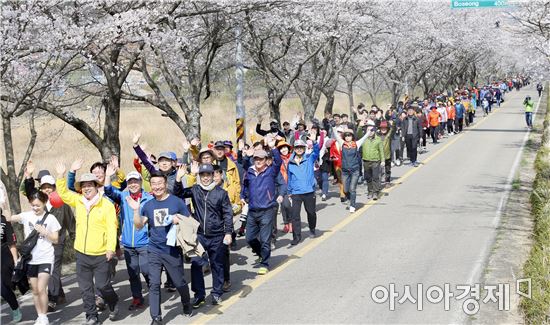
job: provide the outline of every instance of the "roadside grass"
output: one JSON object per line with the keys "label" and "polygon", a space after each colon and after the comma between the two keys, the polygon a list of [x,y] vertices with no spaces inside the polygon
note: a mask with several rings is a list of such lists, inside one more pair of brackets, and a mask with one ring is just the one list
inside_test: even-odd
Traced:
{"label": "roadside grass", "polygon": [[[530,199],[531,205],[531,210],[534,220],[534,228],[533,232],[534,242],[529,257],[524,266],[524,278],[530,278],[532,283],[531,294],[531,298],[522,298],[520,306],[524,313],[526,324],[545,324],[550,322],[550,152],[549,148],[550,134],[550,101],[547,96],[547,108],[545,117],[541,148],[538,152],[534,164],[536,174]],[[527,292],[527,288],[523,287],[521,292]]]}

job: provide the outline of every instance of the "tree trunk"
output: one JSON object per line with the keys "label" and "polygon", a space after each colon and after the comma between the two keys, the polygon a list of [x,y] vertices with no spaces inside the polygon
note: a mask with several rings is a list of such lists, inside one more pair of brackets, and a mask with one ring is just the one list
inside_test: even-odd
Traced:
{"label": "tree trunk", "polygon": [[11,116],[2,115],[3,134],[4,142],[4,147],[7,171],[7,173],[2,172],[2,181],[6,187],[11,214],[17,214],[21,212],[21,207],[19,193],[19,187],[15,165],[13,147],[13,142],[11,128]]}
{"label": "tree trunk", "polygon": [[268,89],[268,99],[269,103],[270,117],[271,119],[275,119],[280,122],[280,104],[282,100],[282,96],[278,95],[276,91],[273,89]]}
{"label": "tree trunk", "polygon": [[354,95],[353,82],[346,79],[347,87],[348,105],[350,108],[355,107],[354,100]]}
{"label": "tree trunk", "polygon": [[119,136],[120,120],[120,104],[121,100],[120,95],[120,90],[114,89],[112,96],[104,100],[105,106],[105,119],[103,135],[103,145],[97,149],[99,150],[104,161],[108,161],[113,154],[120,158],[120,140]]}
{"label": "tree trunk", "polygon": [[196,97],[192,105],[191,105],[189,113],[186,114],[187,123],[187,127],[185,131],[185,135],[188,139],[199,138],[200,140],[201,133],[200,120],[202,116],[200,109],[200,97]]}
{"label": "tree trunk", "polygon": [[392,106],[393,104],[396,108],[399,100],[400,94],[401,92],[399,88],[399,85],[395,84],[392,87]]}
{"label": "tree trunk", "polygon": [[326,99],[326,101],[324,111],[325,114],[333,114],[333,111],[335,100],[334,92],[331,93],[327,95],[329,96],[325,95]]}

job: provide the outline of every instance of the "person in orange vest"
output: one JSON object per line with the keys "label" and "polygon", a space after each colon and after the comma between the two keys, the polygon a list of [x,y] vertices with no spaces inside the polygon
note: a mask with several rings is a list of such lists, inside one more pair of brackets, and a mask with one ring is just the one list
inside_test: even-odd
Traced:
{"label": "person in orange vest", "polygon": [[447,124],[447,130],[449,135],[454,135],[454,123],[456,116],[456,110],[453,104],[449,101],[447,103],[447,108],[446,106],[448,119]]}
{"label": "person in orange vest", "polygon": [[430,129],[430,133],[434,144],[438,143],[437,138],[438,140],[438,133],[441,115],[437,110],[437,106],[432,106],[431,109],[430,113],[428,114],[428,118]]}

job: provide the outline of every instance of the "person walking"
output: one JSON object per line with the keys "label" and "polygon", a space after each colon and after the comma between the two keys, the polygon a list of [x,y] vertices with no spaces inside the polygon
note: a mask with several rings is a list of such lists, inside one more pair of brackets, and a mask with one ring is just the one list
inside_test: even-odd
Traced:
{"label": "person walking", "polygon": [[525,111],[525,118],[527,126],[527,128],[532,129],[532,117],[534,109],[534,102],[529,94],[525,99],[523,103],[523,104]]}
{"label": "person walking", "polygon": [[[62,286],[61,275],[62,261],[67,233],[74,243],[75,235],[75,228],[74,215],[72,210],[68,205],[63,203],[61,206],[55,207],[51,204],[50,198],[46,205],[48,212],[55,216],[60,226],[58,242],[53,245],[55,258],[53,268],[48,285],[48,312],[52,312],[56,310],[57,305],[65,303],[65,294]],[[39,188],[35,188],[35,180],[32,175],[34,171],[34,163],[29,161],[25,169],[25,179],[24,184],[26,196],[38,190],[49,196],[52,195],[57,196],[55,182],[55,178],[49,174],[42,176],[39,180]]]}
{"label": "person walking", "polygon": [[150,313],[152,320],[151,325],[163,325],[161,309],[161,293],[160,289],[162,268],[164,268],[172,280],[175,287],[180,295],[184,316],[191,317],[193,314],[188,285],[184,277],[183,260],[183,254],[181,248],[176,246],[175,239],[172,247],[167,242],[168,236],[175,224],[179,223],[180,218],[190,217],[190,213],[184,201],[168,192],[168,180],[166,174],[155,171],[151,175],[150,181],[153,198],[141,207],[139,199],[135,200],[129,195],[126,199],[133,211],[134,225],[138,230],[148,226],[149,240],[148,248],[149,274],[150,283],[149,288],[149,297]]}
{"label": "person walking", "polygon": [[111,284],[110,262],[115,256],[118,223],[114,205],[98,191],[98,187],[102,186],[95,175],[91,173],[82,174],[79,181],[75,183],[76,190],[80,190],[82,195],[68,190],[65,176],[66,166],[59,161],[56,168],[57,173],[56,188],[63,202],[75,209],[76,234],[74,245],[76,260],[76,267],[77,279],[81,294],[86,315],[86,325],[99,324],[98,315],[96,308],[94,292],[94,282],[109,307],[109,317],[111,321],[116,320],[119,312],[118,297]]}
{"label": "person walking", "polygon": [[178,169],[174,194],[182,199],[191,198],[194,209],[193,217],[200,223],[197,233],[199,242],[207,252],[208,257],[199,257],[192,260],[191,269],[191,277],[192,283],[191,288],[195,295],[193,302],[193,308],[198,308],[205,303],[206,294],[203,271],[203,266],[209,263],[212,273],[212,286],[211,299],[213,305],[221,304],[221,297],[223,293],[225,256],[232,241],[233,225],[233,209],[228,193],[214,181],[214,167],[210,164],[201,164],[197,171],[193,168],[192,173],[198,176],[197,183],[191,187],[185,188],[181,185],[181,179],[186,173],[185,167]]}
{"label": "person walking", "polygon": [[462,132],[465,116],[465,110],[464,106],[461,101],[456,101],[455,105],[456,117],[456,121],[455,119],[456,125],[456,129],[455,134],[458,133]]}
{"label": "person walking", "polygon": [[255,150],[253,154],[253,165],[248,168],[244,177],[241,196],[243,203],[248,205],[248,215],[246,223],[246,239],[253,251],[258,257],[259,266],[258,275],[265,275],[269,270],[269,261],[271,254],[271,245],[273,216],[277,211],[277,203],[282,203],[283,197],[275,197],[277,178],[280,172],[282,161],[279,152],[275,147],[275,138],[265,138],[264,141],[270,146],[274,162],[270,165],[267,164],[267,153],[264,149]]}
{"label": "person walking", "polygon": [[454,106],[449,100],[446,107],[447,113],[447,134],[453,136],[451,135],[455,134],[454,129],[455,120],[456,116],[456,110]]}
{"label": "person walking", "polygon": [[[291,207],[293,230],[293,239],[290,244],[293,246],[301,242],[301,219],[300,212],[303,203],[307,214],[308,224],[310,232],[310,238],[316,237],[316,225],[317,221],[316,208],[316,194],[315,196],[316,182],[314,172],[315,164],[319,157],[320,151],[319,143],[315,142],[313,145],[313,150],[310,154],[306,154],[307,143],[301,140],[296,140],[294,144],[294,151],[288,165],[288,191],[292,205]],[[320,143],[324,143],[324,137],[325,133],[324,129],[321,133]],[[310,140],[315,141],[316,137],[315,131],[310,134]]]}
{"label": "person walking", "polygon": [[541,98],[542,92],[544,88],[542,84],[542,83],[539,82],[536,87],[538,94],[539,98],[540,96]]}
{"label": "person walking", "polygon": [[132,171],[126,175],[126,179],[127,187],[123,192],[110,184],[111,177],[115,174],[115,169],[112,165],[108,165],[106,169],[105,179],[107,184],[104,189],[105,195],[120,206],[121,210],[121,214],[120,218],[121,222],[121,243],[124,248],[124,253],[130,284],[131,293],[133,298],[128,310],[132,311],[145,308],[142,292],[142,285],[140,277],[141,272],[149,288],[149,264],[147,250],[149,239],[147,228],[137,229],[133,223],[134,213],[132,209],[125,198],[130,197],[136,200],[140,200],[140,204],[141,208],[154,197],[143,189],[143,182],[141,174],[136,171]]}
{"label": "person walking", "polygon": [[418,166],[417,161],[417,147],[423,131],[420,121],[416,115],[413,107],[409,107],[407,111],[407,116],[402,122],[401,132],[405,142],[408,156],[412,166],[417,167]]}
{"label": "person walking", "polygon": [[17,241],[16,235],[11,223],[7,221],[6,217],[4,215],[4,207],[7,197],[4,184],[0,181],[0,210],[1,220],[0,224],[1,248],[1,297],[7,302],[10,307],[12,315],[12,323],[19,323],[22,319],[22,315],[18,301],[12,287],[12,275],[14,267],[17,263],[18,257],[18,253],[16,245]]}
{"label": "person walking", "polygon": [[[360,139],[356,141],[352,130],[344,130],[342,136],[336,133],[336,139],[339,143],[340,148],[342,148],[341,154],[342,168],[342,176],[345,194],[349,202],[346,208],[352,213],[356,211],[356,192],[359,176],[359,171],[361,168],[361,155],[360,151],[363,143],[366,139],[367,133]],[[362,119],[359,123],[359,127],[364,126],[364,122]]]}
{"label": "person walking", "polygon": [[36,231],[39,235],[38,239],[31,253],[31,257],[28,262],[27,275],[31,284],[34,303],[38,317],[34,325],[48,325],[49,321],[47,316],[48,302],[47,287],[53,267],[55,257],[53,244],[58,243],[60,225],[56,218],[47,211],[46,205],[48,201],[48,196],[44,193],[40,191],[36,191],[27,196],[32,209],[33,210],[16,215],[6,217],[7,222],[17,222],[23,225],[24,233],[26,238]]}
{"label": "person walking", "polygon": [[436,106],[432,106],[431,109],[430,114],[429,112],[428,117],[430,128],[430,134],[432,138],[433,144],[437,144],[438,142],[439,130],[441,115],[438,111]]}
{"label": "person walking", "polygon": [[[365,133],[367,137],[363,143],[362,148],[362,157],[364,168],[364,175],[367,182],[368,194],[368,198],[372,198],[377,201],[380,197],[381,185],[381,180],[380,176],[381,172],[381,161],[385,160],[385,155],[382,141],[380,137],[376,135],[375,121],[369,120],[366,124],[366,131]],[[363,130],[361,127],[358,132],[358,136],[363,136]]]}

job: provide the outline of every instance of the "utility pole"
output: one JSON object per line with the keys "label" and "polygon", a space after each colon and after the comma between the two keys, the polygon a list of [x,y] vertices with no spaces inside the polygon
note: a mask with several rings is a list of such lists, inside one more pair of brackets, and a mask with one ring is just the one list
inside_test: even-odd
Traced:
{"label": "utility pole", "polygon": [[244,81],[243,60],[241,38],[241,27],[237,26],[235,31],[236,35],[236,69],[235,73],[236,79],[236,138],[237,142],[242,139],[244,139],[246,134],[245,129],[245,121],[246,113],[244,103]]}

